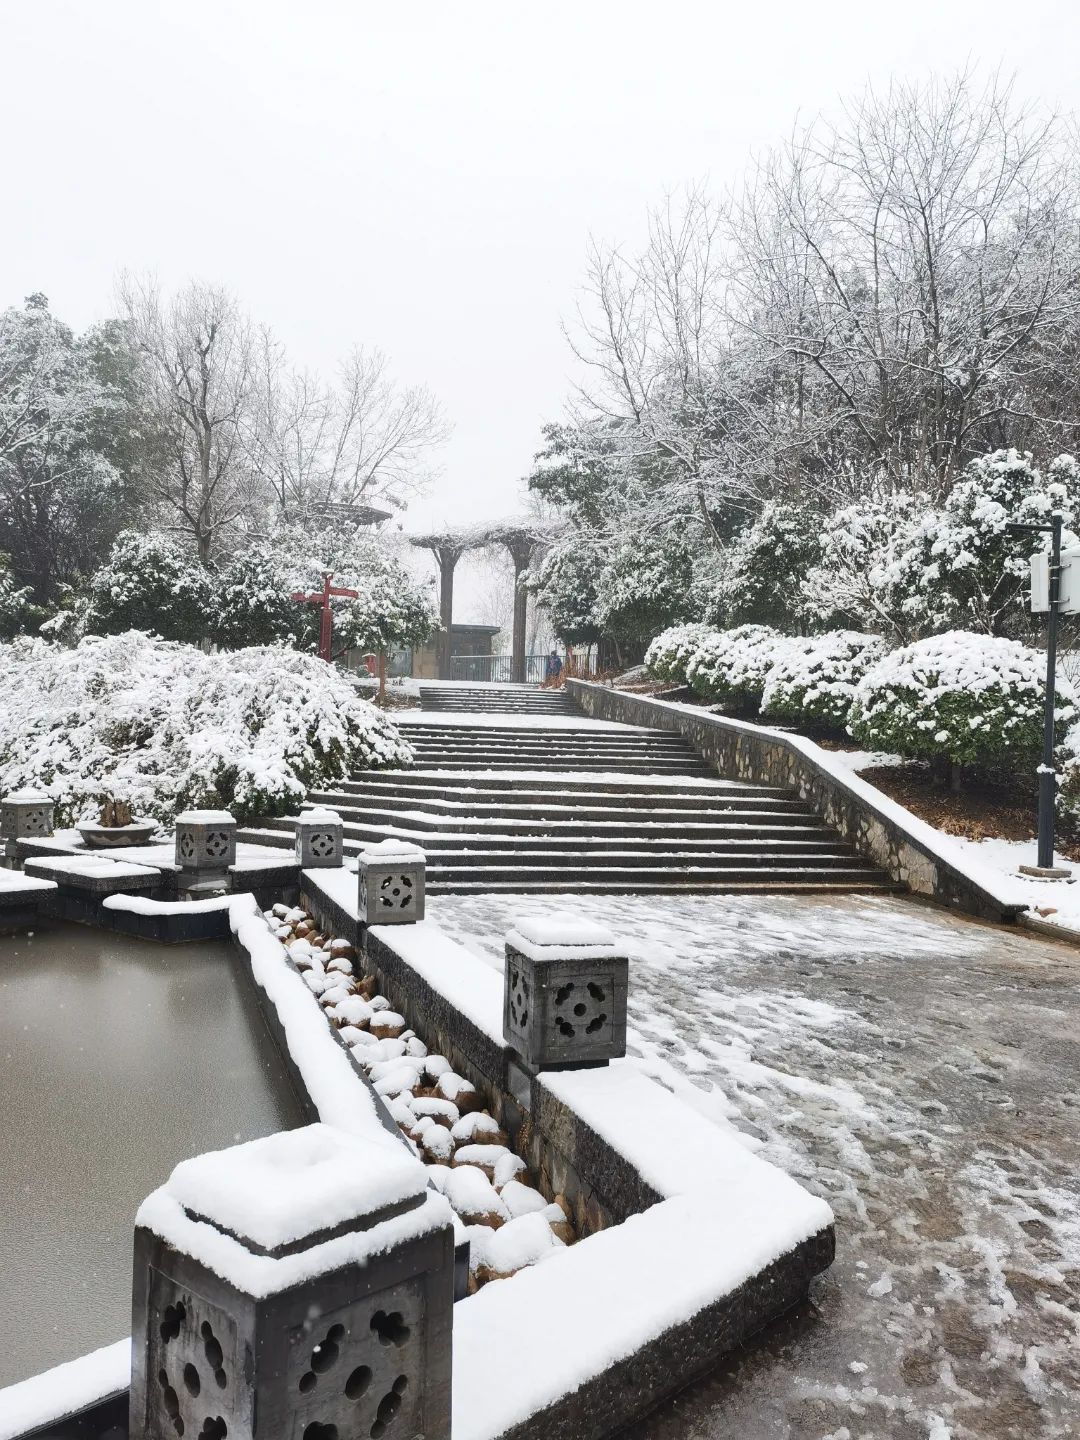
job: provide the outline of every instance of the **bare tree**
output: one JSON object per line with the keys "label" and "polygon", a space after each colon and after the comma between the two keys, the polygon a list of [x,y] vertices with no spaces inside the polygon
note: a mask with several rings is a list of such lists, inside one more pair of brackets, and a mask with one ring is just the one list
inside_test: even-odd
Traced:
{"label": "bare tree", "polygon": [[433,452],[450,434],[439,404],[423,386],[401,387],[394,382],[384,354],[357,348],[339,368],[334,383],[325,383],[311,372],[290,372],[271,336],[264,334],[260,342],[260,394],[253,448],[259,470],[280,509],[296,516],[334,506],[353,506],[383,502],[397,508],[424,486],[432,471]]}
{"label": "bare tree", "polygon": [[939,502],[971,457],[1005,445],[1056,452],[1080,441],[1080,198],[1072,133],[1054,116],[1039,117],[1015,102],[1012,86],[995,78],[983,87],[965,73],[923,86],[897,83],[882,96],[870,90],[834,123],[797,126],[788,142],[753,166],[744,182],[720,200],[698,187],[655,208],[641,254],[593,247],[572,345],[586,369],[561,449],[587,471],[591,464],[607,488],[593,537],[620,533],[629,514],[644,531],[688,526],[722,549],[734,523],[775,497],[830,511],[838,504],[904,491]]}
{"label": "bare tree", "polygon": [[223,550],[232,527],[257,499],[257,474],[251,462],[248,438],[253,427],[258,389],[256,348],[251,325],[234,298],[221,288],[193,281],[167,301],[155,280],[124,275],[119,283],[119,296],[130,334],[143,365],[143,381],[153,429],[145,471],[148,486],[171,527],[192,537],[201,561],[208,565]]}
{"label": "bare tree", "polygon": [[1012,86],[995,78],[981,89],[966,72],[946,82],[894,83],[884,96],[868,91],[834,126],[809,125],[761,163],[731,206],[732,300],[729,315],[734,332],[769,355],[807,449],[827,459],[830,478],[844,480],[840,456],[881,471],[893,483],[940,498],[969,457],[1000,444],[1063,443],[1076,421],[1062,416],[1052,394],[1056,368],[1080,329],[1080,264],[1076,180],[1065,132],[1055,117],[1038,118],[1015,102]]}

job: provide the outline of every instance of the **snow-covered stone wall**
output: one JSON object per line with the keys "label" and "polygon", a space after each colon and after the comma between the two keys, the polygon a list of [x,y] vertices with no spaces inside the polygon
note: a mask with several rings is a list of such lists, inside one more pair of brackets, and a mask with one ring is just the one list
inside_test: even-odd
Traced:
{"label": "snow-covered stone wall", "polygon": [[795,793],[859,852],[913,892],[993,921],[1015,921],[1025,907],[992,871],[968,860],[958,845],[865,782],[831,761],[828,753],[806,738],[682,705],[631,694],[589,682],[567,680],[567,691],[589,716],[681,733],[726,778],[783,787]]}

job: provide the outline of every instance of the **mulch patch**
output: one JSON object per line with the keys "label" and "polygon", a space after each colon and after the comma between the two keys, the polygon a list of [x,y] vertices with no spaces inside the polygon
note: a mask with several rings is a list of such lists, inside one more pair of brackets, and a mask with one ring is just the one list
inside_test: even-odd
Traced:
{"label": "mulch patch", "polygon": [[[957,795],[935,781],[927,765],[914,763],[896,766],[875,766],[858,772],[862,778],[930,824],[948,833],[970,839],[998,838],[1010,841],[1033,841],[1036,835],[1036,794],[1034,786],[971,781]],[[1080,860],[1080,837],[1058,834],[1057,849],[1071,860]]]}

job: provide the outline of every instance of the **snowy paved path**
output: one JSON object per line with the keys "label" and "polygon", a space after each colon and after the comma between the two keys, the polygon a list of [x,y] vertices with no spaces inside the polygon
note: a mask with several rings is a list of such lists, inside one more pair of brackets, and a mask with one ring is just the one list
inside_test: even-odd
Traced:
{"label": "snowy paved path", "polygon": [[[590,898],[587,913],[630,939],[632,1052],[641,1065],[716,1123],[734,1126],[764,1154],[830,1200],[838,1220],[838,1260],[809,1303],[720,1376],[698,1387],[633,1431],[633,1440],[790,1437],[794,1440],[1028,1440],[1080,1434],[1080,951],[975,924],[901,899],[853,896],[827,900],[780,897]],[[513,916],[552,908],[542,897],[434,897],[430,916],[499,966],[502,934]]]}

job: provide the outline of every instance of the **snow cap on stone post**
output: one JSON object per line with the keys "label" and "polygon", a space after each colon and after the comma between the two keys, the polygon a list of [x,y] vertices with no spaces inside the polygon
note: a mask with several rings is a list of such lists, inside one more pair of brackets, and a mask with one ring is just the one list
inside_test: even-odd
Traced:
{"label": "snow cap on stone post", "polygon": [[422,849],[405,841],[389,838],[381,842],[366,846],[358,858],[358,919],[362,924],[371,925],[411,923],[424,919],[426,856]]}
{"label": "snow cap on stone post", "polygon": [[301,869],[314,868],[341,868],[343,861],[343,823],[339,814],[330,808],[311,807],[293,820],[295,831],[295,857]]}
{"label": "snow cap on stone post", "polygon": [[280,1440],[305,1434],[381,1435],[395,1418],[402,1433],[428,1440],[449,1440],[454,1240],[451,1212],[445,1198],[428,1188],[425,1167],[375,1120],[358,1135],[317,1123],[184,1161],[142,1204],[135,1221],[131,1406],[132,1433],[148,1439],[251,1437],[257,1415],[259,1440]]}
{"label": "snow cap on stone post", "polygon": [[545,917],[521,919],[505,936],[503,1031],[505,1040],[533,1070],[600,1065],[625,1054],[628,963],[626,952],[607,929],[572,914],[557,912]]}

